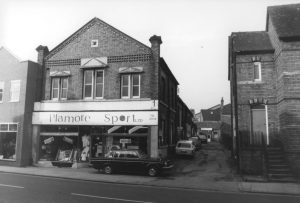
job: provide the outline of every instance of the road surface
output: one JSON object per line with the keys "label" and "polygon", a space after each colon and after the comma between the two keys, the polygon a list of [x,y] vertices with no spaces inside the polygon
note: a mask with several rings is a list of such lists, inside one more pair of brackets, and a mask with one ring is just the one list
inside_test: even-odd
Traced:
{"label": "road surface", "polygon": [[300,202],[300,194],[297,196],[250,193],[234,193],[209,191],[190,189],[182,189],[147,186],[125,184],[121,184],[97,182],[65,179],[53,178],[6,173],[0,173],[0,202],[71,202],[77,202],[124,203],[128,202],[139,203],[162,203],[166,202],[177,203],[196,203],[207,202],[211,203],[215,202],[228,203],[240,202],[245,203],[257,203],[264,202],[277,203],[282,202],[287,203]]}

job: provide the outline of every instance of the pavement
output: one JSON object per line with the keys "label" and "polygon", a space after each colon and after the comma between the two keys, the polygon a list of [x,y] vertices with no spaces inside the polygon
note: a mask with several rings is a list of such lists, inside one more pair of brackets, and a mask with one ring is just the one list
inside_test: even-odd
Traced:
{"label": "pavement", "polygon": [[92,168],[68,168],[46,167],[38,167],[34,166],[22,167],[0,166],[0,172],[30,175],[51,177],[67,179],[71,179],[103,182],[129,184],[155,186],[163,187],[191,189],[230,192],[247,192],[279,194],[295,195],[300,196],[300,184],[296,183],[281,183],[259,182],[244,182],[242,178],[238,175],[235,172],[229,161],[230,152],[226,150],[218,143],[209,143],[200,150],[193,159],[185,157],[176,157],[174,170],[170,173],[157,177],[152,177],[129,174],[117,174],[109,175],[103,174]]}

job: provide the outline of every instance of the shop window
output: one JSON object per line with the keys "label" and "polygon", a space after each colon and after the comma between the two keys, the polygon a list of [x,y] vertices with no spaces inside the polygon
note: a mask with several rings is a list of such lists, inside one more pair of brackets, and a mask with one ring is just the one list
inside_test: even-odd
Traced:
{"label": "shop window", "polygon": [[10,102],[19,102],[20,90],[20,85],[21,81],[19,80],[13,80],[11,81],[10,94]]}
{"label": "shop window", "polygon": [[18,124],[16,123],[3,123],[5,124],[0,124],[0,160],[3,159],[12,160],[16,160],[16,140],[18,128]]}
{"label": "shop window", "polygon": [[104,71],[102,70],[88,70],[84,71],[84,98],[87,99],[91,99],[95,98],[97,99],[101,99],[103,98],[104,88]]}
{"label": "shop window", "polygon": [[68,83],[68,78],[66,77],[56,77],[52,78],[52,91],[51,96],[52,100],[65,100],[67,99]]}
{"label": "shop window", "polygon": [[4,82],[2,81],[0,81],[0,103],[4,102],[3,101],[4,87]]}
{"label": "shop window", "polygon": [[261,81],[261,62],[254,62],[254,81]]}
{"label": "shop window", "polygon": [[141,75],[139,74],[126,74],[121,76],[121,97],[124,98],[140,98],[140,79]]}

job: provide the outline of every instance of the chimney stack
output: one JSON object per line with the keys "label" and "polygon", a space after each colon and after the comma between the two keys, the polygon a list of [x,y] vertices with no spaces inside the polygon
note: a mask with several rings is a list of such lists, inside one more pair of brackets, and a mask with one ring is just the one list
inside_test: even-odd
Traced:
{"label": "chimney stack", "polygon": [[154,88],[152,92],[154,100],[159,98],[159,91],[160,77],[159,73],[160,59],[160,46],[162,43],[161,37],[159,36],[153,35],[149,40],[151,44],[151,46],[153,57],[154,66],[153,75],[153,81],[155,81],[156,80],[158,85]]}
{"label": "chimney stack", "polygon": [[36,50],[38,53],[37,63],[43,66],[44,64],[44,58],[48,55],[49,51],[47,46],[43,46],[41,45],[37,47]]}

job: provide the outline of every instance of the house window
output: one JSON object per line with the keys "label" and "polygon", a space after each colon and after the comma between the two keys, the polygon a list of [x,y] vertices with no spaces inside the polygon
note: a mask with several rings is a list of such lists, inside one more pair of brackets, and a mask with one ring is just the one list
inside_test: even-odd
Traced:
{"label": "house window", "polygon": [[0,103],[4,102],[3,101],[4,87],[4,82],[2,81],[0,81]]}
{"label": "house window", "polygon": [[16,145],[16,140],[18,129],[18,124],[16,123],[0,123],[0,160],[15,160],[16,158],[16,149],[15,151]]}
{"label": "house window", "polygon": [[140,74],[127,74],[121,76],[121,97],[124,98],[140,98]]}
{"label": "house window", "polygon": [[13,80],[11,81],[10,94],[10,101],[13,102],[19,102],[20,92],[20,85],[21,81],[19,80]]}
{"label": "house window", "polygon": [[68,78],[66,77],[56,77],[52,78],[52,91],[51,96],[52,100],[65,100],[67,99],[68,83]]}
{"label": "house window", "polygon": [[98,47],[98,40],[91,40],[91,47]]}
{"label": "house window", "polygon": [[95,99],[103,98],[104,88],[104,71],[102,70],[87,70],[85,71],[84,72],[84,98],[86,99],[90,99],[97,98]]}
{"label": "house window", "polygon": [[261,81],[261,62],[254,62],[254,81]]}

